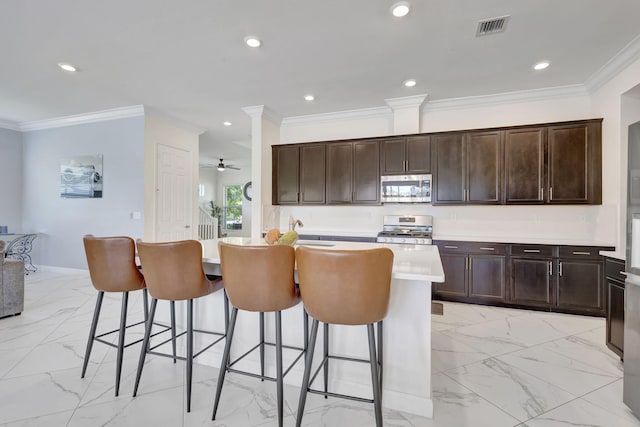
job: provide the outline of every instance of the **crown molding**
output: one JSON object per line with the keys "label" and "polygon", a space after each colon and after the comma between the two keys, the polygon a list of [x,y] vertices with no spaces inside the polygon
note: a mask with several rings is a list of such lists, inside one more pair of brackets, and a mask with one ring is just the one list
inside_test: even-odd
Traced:
{"label": "crown molding", "polygon": [[17,131],[21,131],[19,124],[16,122],[11,121],[3,119],[0,118],[0,128]]}
{"label": "crown molding", "polygon": [[383,118],[388,119],[392,118],[393,113],[390,107],[372,107],[374,108],[369,108],[336,112],[318,114],[314,115],[298,116],[283,118],[282,125],[288,125],[307,124],[328,122],[346,120],[377,118]]}
{"label": "crown molding", "polygon": [[264,118],[278,125],[282,123],[282,116],[264,105],[258,105],[256,106],[250,106],[241,108],[244,112],[252,118]]}
{"label": "crown molding", "polygon": [[584,84],[577,84],[564,86],[538,89],[498,94],[484,95],[431,101],[422,109],[426,111],[449,110],[471,108],[469,107],[496,105],[523,102],[529,102],[548,99],[584,96],[588,96],[589,94]]}
{"label": "crown molding", "polygon": [[173,126],[192,133],[199,135],[203,134],[206,130],[183,120],[177,118],[173,116],[168,115],[161,111],[154,108],[148,107],[144,107],[144,114],[156,118]]}
{"label": "crown molding", "polygon": [[399,109],[408,108],[412,108],[421,107],[428,97],[428,93],[419,95],[404,97],[386,99],[384,100],[387,105],[394,110]]}
{"label": "crown molding", "polygon": [[585,85],[590,93],[593,93],[617,75],[632,63],[640,58],[640,34],[624,47],[612,58],[603,66],[585,81]]}
{"label": "crown molding", "polygon": [[124,107],[75,115],[65,116],[57,118],[25,122],[20,123],[20,130],[25,131],[41,130],[46,129],[105,121],[140,116],[144,115],[144,107],[141,105]]}

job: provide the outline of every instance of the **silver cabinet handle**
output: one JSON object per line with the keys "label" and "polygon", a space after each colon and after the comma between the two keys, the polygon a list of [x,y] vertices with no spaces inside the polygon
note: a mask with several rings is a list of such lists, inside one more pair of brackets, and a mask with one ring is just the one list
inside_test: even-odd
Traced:
{"label": "silver cabinet handle", "polygon": [[558,272],[559,270],[559,276],[561,276],[561,278],[563,274],[562,269],[562,264],[564,263],[560,262],[559,263],[559,267]]}
{"label": "silver cabinet handle", "polygon": [[573,255],[591,255],[591,253],[590,252],[580,251],[572,251]]}
{"label": "silver cabinet handle", "polygon": [[524,249],[523,252],[528,253],[540,253],[540,250],[536,249]]}
{"label": "silver cabinet handle", "polygon": [[549,276],[552,276],[553,274],[552,267],[552,263],[550,260],[548,263],[548,268]]}
{"label": "silver cabinet handle", "polygon": [[492,251],[493,251],[496,249],[492,247],[480,247],[481,250]]}
{"label": "silver cabinet handle", "polygon": [[544,188],[542,187],[540,187],[540,200],[543,201],[544,199]]}
{"label": "silver cabinet handle", "polygon": [[443,246],[448,249],[458,249],[458,246],[447,245]]}
{"label": "silver cabinet handle", "polygon": [[554,188],[550,187],[549,192],[549,199],[550,201],[553,200],[553,189]]}

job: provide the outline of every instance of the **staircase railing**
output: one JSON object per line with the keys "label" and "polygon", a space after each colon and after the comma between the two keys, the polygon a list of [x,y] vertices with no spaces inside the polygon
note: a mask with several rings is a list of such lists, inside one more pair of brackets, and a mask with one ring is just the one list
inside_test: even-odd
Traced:
{"label": "staircase railing", "polygon": [[208,211],[201,207],[199,207],[198,239],[203,240],[209,240],[214,239],[218,237],[218,220],[212,216],[210,214]]}

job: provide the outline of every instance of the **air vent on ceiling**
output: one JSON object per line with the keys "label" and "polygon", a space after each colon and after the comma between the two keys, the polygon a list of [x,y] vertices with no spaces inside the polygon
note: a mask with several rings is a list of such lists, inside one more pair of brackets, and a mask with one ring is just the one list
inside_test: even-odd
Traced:
{"label": "air vent on ceiling", "polygon": [[503,32],[505,31],[510,15],[500,17],[487,19],[478,22],[476,37],[481,36]]}

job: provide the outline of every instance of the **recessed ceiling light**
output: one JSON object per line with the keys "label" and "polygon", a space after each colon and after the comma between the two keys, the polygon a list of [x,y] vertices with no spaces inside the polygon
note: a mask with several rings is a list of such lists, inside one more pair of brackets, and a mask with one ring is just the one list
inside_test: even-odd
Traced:
{"label": "recessed ceiling light", "polygon": [[403,82],[404,86],[408,87],[412,87],[416,85],[416,80],[414,79],[409,79]]}
{"label": "recessed ceiling light", "polygon": [[62,63],[58,63],[58,66],[62,69],[66,71],[73,72],[77,71],[77,68],[70,64],[60,62]]}
{"label": "recessed ceiling light", "polygon": [[308,94],[304,96],[304,99],[307,101],[312,101],[316,98],[313,95],[309,94]]}
{"label": "recessed ceiling light", "polygon": [[224,121],[223,124],[226,126],[231,126],[232,124],[232,123],[228,121]]}
{"label": "recessed ceiling light", "polygon": [[547,68],[550,64],[548,61],[543,61],[535,64],[533,68],[535,69],[533,70],[542,70]]}
{"label": "recessed ceiling light", "polygon": [[409,12],[410,10],[410,6],[408,2],[404,1],[394,4],[391,8],[391,13],[396,17],[402,17],[406,16]]}
{"label": "recessed ceiling light", "polygon": [[256,37],[252,36],[249,36],[245,38],[245,43],[250,47],[256,48],[261,46],[262,43],[261,40]]}

